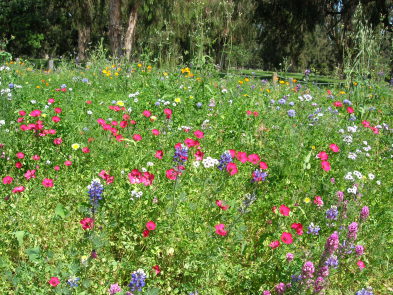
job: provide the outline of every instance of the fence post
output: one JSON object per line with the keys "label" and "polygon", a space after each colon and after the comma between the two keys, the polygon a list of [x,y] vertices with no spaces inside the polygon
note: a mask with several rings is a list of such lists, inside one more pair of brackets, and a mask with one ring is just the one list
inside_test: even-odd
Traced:
{"label": "fence post", "polygon": [[54,60],[50,59],[48,62],[48,71],[53,71],[54,69]]}

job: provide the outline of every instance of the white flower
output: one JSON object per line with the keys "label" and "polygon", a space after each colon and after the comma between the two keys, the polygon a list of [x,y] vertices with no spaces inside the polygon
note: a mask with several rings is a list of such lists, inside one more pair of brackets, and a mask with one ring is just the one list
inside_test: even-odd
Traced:
{"label": "white flower", "polygon": [[349,180],[353,181],[354,179],[351,172],[348,172],[344,178],[347,180]]}
{"label": "white flower", "polygon": [[134,98],[133,102],[134,101],[136,104],[138,102],[138,98]]}
{"label": "white flower", "polygon": [[363,141],[364,146],[365,145],[368,145],[368,142],[367,141]]}
{"label": "white flower", "polygon": [[348,188],[347,191],[349,193],[356,194],[357,192],[357,187],[355,186],[351,187],[353,188]]}
{"label": "white flower", "polygon": [[36,100],[31,100],[31,103],[34,104],[36,103]]}
{"label": "white flower", "polygon": [[143,167],[141,169],[142,172],[147,172],[147,169]]}
{"label": "white flower", "polygon": [[0,126],[5,125],[5,120],[0,120]]}
{"label": "white flower", "polygon": [[357,126],[350,126],[347,128],[348,132],[350,132],[355,133],[357,130]]}
{"label": "white flower", "polygon": [[381,181],[378,180],[376,181],[377,185],[381,185]]}
{"label": "white flower", "polygon": [[48,159],[46,162],[47,165],[50,165],[51,163],[50,159],[49,161]]}
{"label": "white flower", "polygon": [[363,178],[362,177],[362,176],[361,172],[357,171],[354,171],[353,174],[359,179]]}
{"label": "white flower", "polygon": [[200,166],[200,161],[194,161],[193,164],[194,167],[197,168]]}
{"label": "white flower", "polygon": [[88,110],[87,113],[88,115],[92,115],[94,113],[90,110]]}
{"label": "white flower", "polygon": [[150,167],[154,166],[154,163],[152,162],[147,162],[147,166]]}
{"label": "white flower", "polygon": [[348,154],[348,158],[351,159],[355,160],[357,157],[358,156],[354,153],[351,152]]}
{"label": "white flower", "polygon": [[176,103],[172,103],[173,106],[176,106]]}
{"label": "white flower", "polygon": [[343,130],[345,129],[341,129],[337,132],[342,133],[346,132]]}
{"label": "white flower", "polygon": [[351,135],[348,135],[344,137],[343,141],[347,143],[348,144],[352,143],[353,139]]}
{"label": "white flower", "polygon": [[371,173],[369,173],[368,176],[369,179],[372,180],[375,178],[375,175]]}

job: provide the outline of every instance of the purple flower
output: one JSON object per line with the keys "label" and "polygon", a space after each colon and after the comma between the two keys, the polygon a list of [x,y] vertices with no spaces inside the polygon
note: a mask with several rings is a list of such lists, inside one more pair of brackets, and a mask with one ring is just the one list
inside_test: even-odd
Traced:
{"label": "purple flower", "polygon": [[357,238],[358,227],[358,223],[356,222],[352,222],[348,227],[348,239],[356,240]]}
{"label": "purple flower", "polygon": [[263,290],[263,295],[271,295],[271,292],[269,290],[265,290],[264,292]]}
{"label": "purple flower", "polygon": [[364,247],[362,245],[358,245],[355,247],[355,251],[358,256],[360,256],[364,254]]}
{"label": "purple flower", "polygon": [[309,234],[318,235],[319,231],[320,231],[320,227],[315,225],[312,223],[308,226],[308,229],[307,233]]}
{"label": "purple flower", "polygon": [[109,289],[109,291],[110,295],[113,295],[122,291],[121,287],[116,283],[117,284],[112,284]]}
{"label": "purple flower", "polygon": [[319,269],[318,274],[318,275],[322,277],[326,277],[329,276],[329,268],[326,264],[325,266],[323,266]]}
{"label": "purple flower", "polygon": [[252,173],[253,179],[252,178],[251,182],[256,182],[265,181],[267,176],[269,175],[265,172],[258,169],[256,169],[253,173],[253,175]]}
{"label": "purple flower", "polygon": [[363,221],[367,219],[369,215],[369,210],[368,206],[364,206],[361,210],[360,217],[362,221],[363,219]]}
{"label": "purple flower", "polygon": [[292,109],[290,109],[290,111],[289,109],[287,113],[289,117],[295,117],[296,115],[296,111]]}
{"label": "purple flower", "polygon": [[370,288],[364,289],[363,287],[363,289],[355,293],[357,294],[354,295],[373,295],[372,288]]}
{"label": "purple flower", "polygon": [[314,289],[314,293],[318,294],[319,293],[323,290],[325,283],[325,281],[323,277],[319,277],[315,280]]}
{"label": "purple flower", "polygon": [[293,260],[294,258],[294,254],[292,253],[287,253],[286,256],[287,261],[289,261],[289,262]]}
{"label": "purple flower", "polygon": [[337,268],[339,263],[338,260],[339,259],[335,256],[333,255],[331,256],[326,260],[325,265],[329,267]]}
{"label": "purple flower", "polygon": [[338,211],[336,206],[332,206],[331,208],[326,211],[326,218],[332,220],[337,220],[338,215]]}
{"label": "purple flower", "polygon": [[312,278],[315,271],[315,269],[314,265],[311,261],[307,261],[303,266],[302,271],[302,278]]}
{"label": "purple flower", "polygon": [[337,232],[334,232],[327,240],[325,246],[325,252],[330,255],[332,255],[337,249],[339,245],[339,237]]}
{"label": "purple flower", "polygon": [[281,282],[280,284],[279,282],[279,284],[275,286],[275,290],[277,293],[278,294],[282,294],[284,293],[286,289],[286,285],[285,284]]}

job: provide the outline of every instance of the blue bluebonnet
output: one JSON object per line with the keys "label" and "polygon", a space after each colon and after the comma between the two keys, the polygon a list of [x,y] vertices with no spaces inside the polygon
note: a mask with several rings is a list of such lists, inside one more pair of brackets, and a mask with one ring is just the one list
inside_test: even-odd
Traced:
{"label": "blue bluebonnet", "polygon": [[9,86],[10,89],[13,89],[14,88],[14,84],[12,83],[10,83]]}
{"label": "blue bluebonnet", "polygon": [[289,117],[295,117],[296,113],[296,111],[292,109],[290,111],[289,109],[287,113]]}
{"label": "blue bluebonnet", "polygon": [[177,147],[175,148],[174,161],[178,164],[182,164],[187,161],[188,157],[188,148],[184,146],[180,146],[182,147]]}
{"label": "blue bluebonnet", "polygon": [[252,178],[251,182],[256,182],[265,181],[267,176],[269,175],[265,172],[258,169],[256,169],[253,173],[253,180]]}
{"label": "blue bluebonnet", "polygon": [[355,295],[373,295],[372,288],[363,289],[365,288],[361,289],[363,290],[357,291]]}
{"label": "blue bluebonnet", "polygon": [[294,284],[295,283],[302,281],[302,275],[298,274],[300,275],[291,275],[291,280]]}
{"label": "blue bluebonnet", "polygon": [[104,188],[99,179],[93,179],[91,183],[88,187],[88,192],[90,199],[91,202],[93,206],[97,206],[100,199],[101,201],[102,197],[102,196]]}
{"label": "blue bluebonnet", "polygon": [[338,214],[338,210],[336,206],[331,206],[331,208],[326,211],[326,218],[332,220],[337,220]]}
{"label": "blue bluebonnet", "polygon": [[278,103],[281,104],[285,104],[286,102],[287,101],[283,98],[282,98],[278,100]]}
{"label": "blue bluebonnet", "polygon": [[289,102],[290,107],[291,106],[294,106],[296,104],[293,102]]}
{"label": "blue bluebonnet", "polygon": [[146,276],[145,272],[141,269],[139,269],[131,274],[131,281],[128,286],[128,288],[129,286],[131,291],[137,291],[135,290],[142,291],[142,289],[146,284],[145,282]]}
{"label": "blue bluebonnet", "polygon": [[352,104],[352,102],[350,100],[346,99],[343,100],[343,104],[345,104],[351,106]]}
{"label": "blue bluebonnet", "polygon": [[67,88],[67,85],[65,84],[63,84],[59,87],[62,88]]}
{"label": "blue bluebonnet", "polygon": [[228,163],[232,162],[232,158],[229,152],[228,151],[224,152],[221,156],[221,157],[219,161],[218,169],[222,171],[224,169],[225,169]]}
{"label": "blue bluebonnet", "polygon": [[315,225],[312,223],[311,223],[308,228],[308,229],[307,233],[309,234],[318,235],[319,231],[320,231],[320,227]]}
{"label": "blue bluebonnet", "polygon": [[275,102],[274,98],[273,100],[272,98],[270,101],[271,104],[274,104]]}
{"label": "blue bluebonnet", "polygon": [[330,267],[337,268],[339,263],[337,256],[333,255],[331,256],[326,260],[325,265]]}
{"label": "blue bluebonnet", "polygon": [[88,83],[89,82],[88,78],[83,78],[81,81],[84,83]]}
{"label": "blue bluebonnet", "polygon": [[78,281],[81,279],[77,277],[71,277],[71,278],[67,280],[67,284],[71,287],[77,287],[78,285]]}
{"label": "blue bluebonnet", "polygon": [[202,106],[202,104],[203,103],[200,102],[196,103],[196,106],[199,108],[203,107]]}

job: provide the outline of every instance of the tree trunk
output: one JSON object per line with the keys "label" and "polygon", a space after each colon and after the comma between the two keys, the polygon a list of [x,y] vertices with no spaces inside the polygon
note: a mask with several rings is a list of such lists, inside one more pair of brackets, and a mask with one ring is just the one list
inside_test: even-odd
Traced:
{"label": "tree trunk", "polygon": [[85,26],[81,26],[78,31],[78,60],[79,62],[85,60],[85,56],[87,45],[90,40],[90,34],[91,32],[90,27]]}
{"label": "tree trunk", "polygon": [[110,44],[112,55],[116,57],[120,56],[121,50],[121,34],[122,30],[121,25],[121,0],[110,0],[110,12],[109,10],[110,15],[109,36]]}
{"label": "tree trunk", "polygon": [[130,59],[132,51],[134,40],[136,26],[138,15],[138,11],[137,13],[138,8],[135,4],[132,9],[129,17],[128,26],[125,37],[124,45],[125,51],[125,55],[128,61]]}

